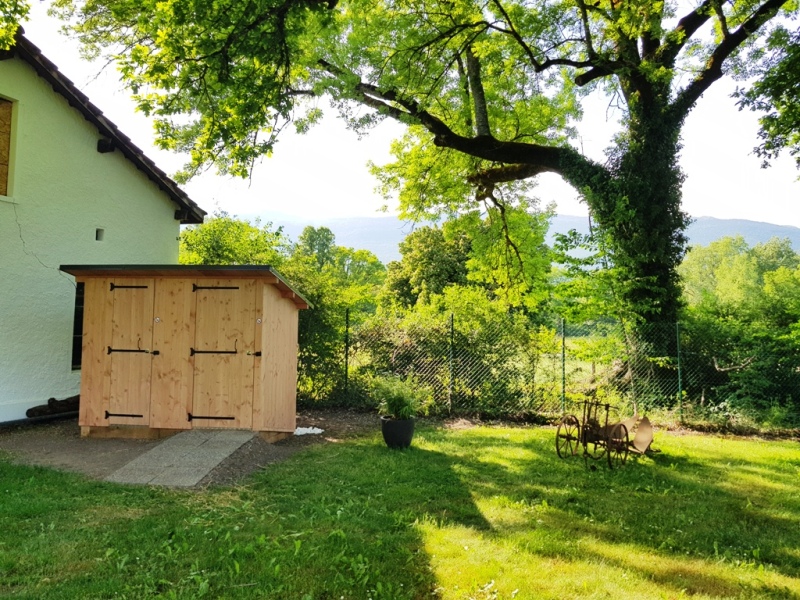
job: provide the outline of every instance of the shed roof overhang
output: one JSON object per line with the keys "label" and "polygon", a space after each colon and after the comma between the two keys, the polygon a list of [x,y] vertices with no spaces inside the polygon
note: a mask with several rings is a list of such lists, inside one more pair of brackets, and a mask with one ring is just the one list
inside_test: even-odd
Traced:
{"label": "shed roof overhang", "polygon": [[292,300],[298,309],[312,308],[311,304],[296,290],[290,285],[280,273],[270,266],[264,265],[157,265],[132,264],[128,265],[60,265],[59,270],[81,279],[96,277],[158,277],[187,278],[200,277],[256,279],[274,285],[281,293],[283,297]]}

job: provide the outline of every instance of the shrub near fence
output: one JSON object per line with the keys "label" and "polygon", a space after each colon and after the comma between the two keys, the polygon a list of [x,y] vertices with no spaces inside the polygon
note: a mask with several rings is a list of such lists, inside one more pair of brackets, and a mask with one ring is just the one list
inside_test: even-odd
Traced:
{"label": "shrub near fence", "polygon": [[800,402],[800,351],[786,342],[756,346],[754,342],[703,334],[692,324],[660,324],[634,331],[614,321],[574,324],[553,317],[548,325],[533,324],[521,313],[508,313],[501,322],[476,320],[473,315],[441,314],[372,317],[347,330],[343,342],[343,363],[339,372],[327,375],[337,381],[335,399],[342,403],[369,402],[361,393],[365,379],[377,373],[411,374],[434,392],[434,414],[512,418],[551,417],[559,414],[572,403],[591,397],[611,404],[623,413],[663,408],[680,411],[690,408],[713,412],[750,409],[771,410],[788,423],[795,423]]}
{"label": "shrub near fence", "polygon": [[465,327],[452,314],[436,319],[409,322],[402,319],[371,321],[352,333],[350,374],[387,372],[404,376],[411,373],[434,391],[434,413],[450,414],[516,417],[557,411],[560,404],[557,351],[559,342],[554,331],[547,328],[532,328],[513,316],[504,325],[489,324],[479,328]]}

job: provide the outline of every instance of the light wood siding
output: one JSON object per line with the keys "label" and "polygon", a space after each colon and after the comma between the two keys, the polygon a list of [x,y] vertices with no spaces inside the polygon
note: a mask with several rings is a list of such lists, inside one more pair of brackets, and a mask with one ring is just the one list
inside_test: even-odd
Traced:
{"label": "light wood siding", "polygon": [[153,326],[153,350],[159,352],[153,358],[150,422],[152,426],[170,429],[185,429],[192,428],[187,416],[192,410],[194,358],[189,355],[195,338],[195,306],[196,294],[191,291],[194,280],[160,278],[155,280],[155,292]]}
{"label": "light wood siding", "polygon": [[256,398],[255,403],[259,410],[254,420],[254,429],[262,431],[273,431],[294,432],[296,425],[297,342],[298,322],[298,312],[293,303],[282,296],[279,290],[272,286],[266,285],[263,289],[264,320],[261,333],[262,356],[259,377],[260,396]]}
{"label": "light wood siding", "polygon": [[0,195],[8,195],[9,170],[10,162],[11,136],[12,108],[13,104],[9,101],[0,98]]}
{"label": "light wood siding", "polygon": [[111,280],[103,278],[92,278],[84,281],[84,291],[85,305],[92,308],[84,314],[82,350],[82,360],[79,415],[79,425],[84,427],[109,425],[104,415],[109,407],[111,368],[111,356],[107,354],[107,348],[111,335],[113,319],[113,297],[109,292]]}
{"label": "light wood siding", "polygon": [[255,319],[254,341],[254,355],[256,355],[254,362],[254,383],[252,417],[252,429],[259,430],[264,420],[263,413],[263,382],[262,384],[263,356],[264,304],[265,287],[272,287],[262,280],[256,282],[254,321]]}
{"label": "light wood siding", "polygon": [[[215,267],[200,267],[178,274],[172,266],[110,267],[91,267],[63,267],[85,284],[85,300],[80,425],[89,430],[87,435],[99,435],[96,428],[121,425],[112,429],[127,436],[141,436],[143,431],[200,428],[227,428],[261,431],[265,439],[276,440],[295,431],[296,412],[298,310],[308,305],[285,283],[269,271],[244,277],[234,270],[214,276]],[[143,416],[106,418],[106,413]],[[80,276],[83,269],[95,271],[92,275]]]}
{"label": "light wood siding", "polygon": [[[192,421],[192,427],[222,427],[248,429],[252,428],[252,415],[254,364],[254,342],[255,282],[251,280],[235,279],[208,279],[202,281],[202,286],[213,289],[197,289],[196,303],[195,350],[201,352],[194,355],[194,378],[193,415],[201,418]],[[235,354],[222,354],[218,351],[235,352]]]}
{"label": "light wood siding", "polygon": [[153,337],[152,328],[154,293],[154,279],[114,279],[114,290],[109,289],[109,293],[113,298],[113,318],[112,335],[108,345],[111,349],[111,376],[109,408],[111,415],[108,420],[109,424],[144,425],[149,424],[152,362],[151,348]]}

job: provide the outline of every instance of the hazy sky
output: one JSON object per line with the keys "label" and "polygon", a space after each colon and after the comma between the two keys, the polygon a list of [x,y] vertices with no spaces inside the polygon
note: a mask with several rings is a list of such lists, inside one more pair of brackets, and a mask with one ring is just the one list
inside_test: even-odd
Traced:
{"label": "hazy sky", "polygon": [[[374,192],[376,182],[365,166],[370,159],[379,164],[390,161],[389,142],[402,131],[401,126],[388,121],[361,140],[334,118],[329,118],[302,137],[290,132],[279,141],[272,158],[265,159],[255,168],[251,182],[204,173],[184,187],[195,202],[211,213],[217,206],[239,216],[258,214],[279,224],[282,219],[315,223],[335,217],[377,216],[385,201]],[[800,227],[800,175],[789,156],[784,156],[769,169],[760,169],[760,160],[752,154],[758,128],[755,114],[738,111],[730,95],[736,84],[720,80],[703,97],[689,117],[683,132],[684,148],[680,162],[687,176],[682,207],[691,215],[747,219]],[[30,20],[24,24],[26,36],[153,160],[166,172],[174,172],[185,162],[181,156],[159,150],[152,146],[153,132],[147,119],[135,112],[126,92],[122,90],[112,66],[99,75],[100,63],[87,63],[79,58],[77,44],[57,32],[60,23],[46,15],[47,3],[33,2]],[[582,148],[592,157],[600,160],[614,130],[614,114],[606,111],[606,101],[599,98],[593,101],[580,128]],[[555,201],[560,214],[586,215],[586,207],[578,201],[575,192],[554,175],[544,176],[535,194],[545,203]]]}

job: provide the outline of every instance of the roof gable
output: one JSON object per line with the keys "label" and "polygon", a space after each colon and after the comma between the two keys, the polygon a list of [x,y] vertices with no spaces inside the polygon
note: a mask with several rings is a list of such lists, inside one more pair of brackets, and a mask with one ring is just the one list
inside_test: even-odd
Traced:
{"label": "roof gable", "polygon": [[44,56],[39,48],[27,39],[20,28],[15,37],[15,44],[10,50],[0,53],[0,60],[11,58],[15,56],[29,64],[39,76],[49,83],[56,92],[65,98],[70,105],[81,113],[87,121],[96,127],[101,136],[98,142],[98,152],[108,152],[117,149],[164,192],[178,206],[174,217],[183,224],[201,224],[206,213],[163,171],[139,148],[82,93],[69,78],[59,71],[56,65]]}

